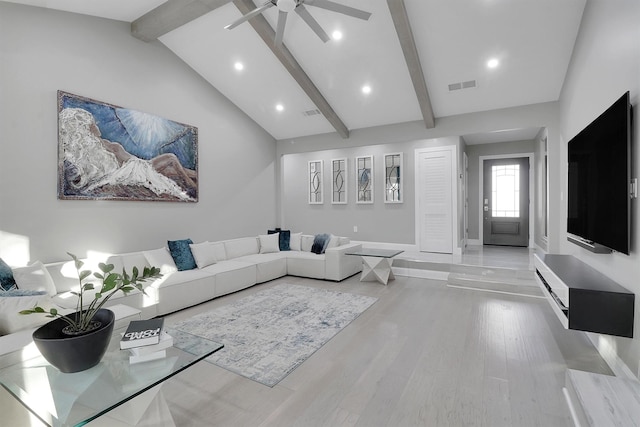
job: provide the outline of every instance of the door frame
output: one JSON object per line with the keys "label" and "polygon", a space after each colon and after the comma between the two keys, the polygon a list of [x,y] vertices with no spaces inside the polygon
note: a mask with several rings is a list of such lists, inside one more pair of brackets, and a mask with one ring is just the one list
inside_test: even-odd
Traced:
{"label": "door frame", "polygon": [[479,156],[479,168],[478,207],[479,239],[480,245],[484,245],[483,214],[484,216],[483,207],[484,161],[487,160],[501,159],[518,158],[529,158],[529,229],[528,248],[534,248],[534,242],[535,231],[534,227],[535,223],[534,218],[534,204],[535,200],[532,196],[534,193],[534,179],[533,175],[534,171],[534,162],[534,153],[512,153],[514,154],[491,155]]}
{"label": "door frame", "polygon": [[415,244],[418,252],[421,252],[421,234],[419,196],[421,191],[420,179],[418,175],[420,171],[419,164],[420,159],[419,157],[420,153],[444,151],[451,151],[451,187],[453,192],[452,197],[452,253],[455,255],[462,255],[462,248],[459,247],[460,241],[460,237],[458,232],[459,228],[458,197],[459,192],[458,179],[458,151],[456,145],[443,145],[445,146],[416,148],[414,152],[414,173],[415,191],[414,195],[415,207],[414,229],[415,233]]}

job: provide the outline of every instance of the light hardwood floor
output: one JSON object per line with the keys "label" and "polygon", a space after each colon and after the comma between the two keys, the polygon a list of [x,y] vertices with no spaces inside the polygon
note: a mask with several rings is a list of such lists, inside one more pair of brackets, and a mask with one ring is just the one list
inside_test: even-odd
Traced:
{"label": "light hardwood floor", "polygon": [[[387,286],[372,282],[360,282],[357,276],[338,283],[287,277],[211,301],[165,317],[168,325],[279,283],[291,283],[379,297],[378,301],[277,385],[270,388],[205,362],[193,366],[166,382],[163,389],[177,426],[528,426],[572,426],[562,392],[566,367],[610,374],[609,369],[582,332],[564,330],[544,299],[447,287],[443,281],[398,277]],[[16,420],[28,420],[27,412],[2,389],[0,403],[3,413]],[[41,425],[35,420],[9,426]]]}
{"label": "light hardwood floor", "polygon": [[503,426],[572,426],[562,392],[566,367],[604,373],[611,372],[583,333],[563,329],[545,300],[447,287],[445,282],[399,277],[387,287],[373,282],[360,282],[356,276],[340,283],[287,277],[168,316],[167,322],[173,322],[279,283],[292,283],[375,296],[380,300],[272,389],[207,363],[202,363],[184,372],[165,385],[164,391],[177,424],[181,426]]}

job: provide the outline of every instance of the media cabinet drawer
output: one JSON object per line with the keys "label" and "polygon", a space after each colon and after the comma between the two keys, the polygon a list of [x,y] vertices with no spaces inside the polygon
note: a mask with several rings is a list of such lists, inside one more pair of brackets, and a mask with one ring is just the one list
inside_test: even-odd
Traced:
{"label": "media cabinet drawer", "polygon": [[540,285],[544,286],[546,284],[557,297],[565,307],[569,308],[569,287],[559,278],[535,255],[534,258],[534,265],[537,272],[536,277],[536,281],[541,281]]}

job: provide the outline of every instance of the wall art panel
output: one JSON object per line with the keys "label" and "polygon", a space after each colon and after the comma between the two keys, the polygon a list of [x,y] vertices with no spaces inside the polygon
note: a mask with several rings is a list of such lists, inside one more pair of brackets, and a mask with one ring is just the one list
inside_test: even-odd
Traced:
{"label": "wall art panel", "polygon": [[176,122],[150,114],[120,107],[58,90],[58,199],[65,199],[159,201],[198,202],[198,131],[196,127]]}

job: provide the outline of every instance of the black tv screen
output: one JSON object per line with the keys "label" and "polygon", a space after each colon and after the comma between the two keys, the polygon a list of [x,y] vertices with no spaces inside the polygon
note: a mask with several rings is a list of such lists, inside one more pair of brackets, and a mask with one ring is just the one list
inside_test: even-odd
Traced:
{"label": "black tv screen", "polygon": [[632,112],[628,91],[602,114],[572,139],[568,142],[568,210],[567,231],[590,244],[602,245],[608,248],[628,255],[630,243],[630,183],[631,165],[630,161]]}

